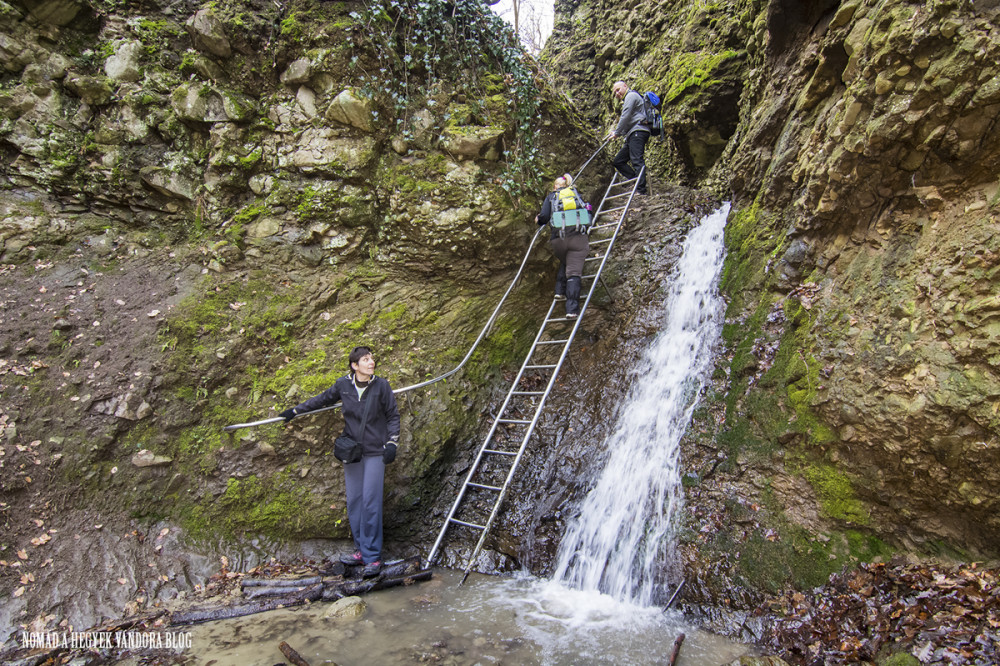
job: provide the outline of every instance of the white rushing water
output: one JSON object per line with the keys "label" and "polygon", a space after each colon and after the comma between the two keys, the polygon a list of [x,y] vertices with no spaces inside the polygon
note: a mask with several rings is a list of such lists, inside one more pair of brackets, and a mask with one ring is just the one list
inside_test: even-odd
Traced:
{"label": "white rushing water", "polygon": [[672,526],[682,502],[679,464],[679,445],[710,369],[711,348],[720,334],[725,306],[717,289],[724,256],[723,234],[729,203],[706,217],[689,233],[670,285],[663,328],[631,371],[632,386],[613,431],[604,443],[610,459],[583,503],[579,514],[560,544],[553,581],[570,588],[603,593],[621,601],[642,606],[666,602],[662,572],[669,567],[673,552]]}

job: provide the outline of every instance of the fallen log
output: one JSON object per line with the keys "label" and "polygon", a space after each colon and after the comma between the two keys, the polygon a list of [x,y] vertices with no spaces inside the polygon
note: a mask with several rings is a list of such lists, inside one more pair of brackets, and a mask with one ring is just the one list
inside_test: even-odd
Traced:
{"label": "fallen log", "polygon": [[373,591],[432,579],[432,570],[426,569],[415,572],[393,577],[382,577],[352,581],[346,581],[336,586],[323,589],[322,601],[333,601],[344,597],[361,595]]}
{"label": "fallen log", "polygon": [[208,621],[238,617],[301,604],[319,599],[322,595],[324,586],[321,582],[303,591],[272,599],[242,604],[237,604],[195,609],[173,613],[171,617],[171,625],[192,624]]}
{"label": "fallen log", "polygon": [[384,564],[377,577],[361,578],[361,567],[354,567],[357,576],[346,579],[340,576],[308,576],[297,579],[285,578],[270,579],[256,578],[244,579],[243,595],[247,602],[209,607],[199,607],[173,613],[171,617],[171,625],[183,625],[239,617],[302,604],[318,600],[330,601],[378,590],[430,579],[432,575],[431,569],[420,569],[421,561],[419,557],[412,557]]}
{"label": "fallen log", "polygon": [[256,599],[266,597],[277,597],[306,591],[314,585],[320,585],[322,590],[323,584],[321,581],[317,581],[311,585],[298,587],[256,587],[244,590],[244,597],[247,599]]}
{"label": "fallen log", "polygon": [[241,586],[245,588],[248,587],[303,587],[315,584],[321,582],[322,577],[317,575],[294,579],[245,578],[241,580]]}
{"label": "fallen log", "polygon": [[310,666],[308,662],[299,655],[299,653],[289,646],[287,642],[283,641],[279,644],[279,649],[288,661],[294,666]]}

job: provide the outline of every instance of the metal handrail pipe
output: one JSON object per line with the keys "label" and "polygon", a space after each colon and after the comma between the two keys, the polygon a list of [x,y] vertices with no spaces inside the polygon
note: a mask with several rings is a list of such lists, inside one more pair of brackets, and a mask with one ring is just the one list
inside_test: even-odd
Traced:
{"label": "metal handrail pipe", "polygon": [[[397,395],[427,386],[443,380],[457,373],[468,361],[495,321],[501,308],[521,277],[535,243],[544,230],[544,226],[540,226],[533,237],[530,243],[519,268],[511,283],[466,355],[458,365],[446,373],[428,380],[392,391]],[[275,417],[267,419],[225,426],[223,430],[228,432],[244,428],[253,427],[285,421],[282,417]],[[341,407],[343,403],[336,404],[307,412],[297,416],[311,415]]]}

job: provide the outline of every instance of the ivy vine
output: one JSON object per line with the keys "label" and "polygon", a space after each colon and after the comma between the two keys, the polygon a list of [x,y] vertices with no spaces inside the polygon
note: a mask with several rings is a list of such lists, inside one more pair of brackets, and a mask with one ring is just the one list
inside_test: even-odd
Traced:
{"label": "ivy vine", "polygon": [[[540,95],[532,62],[509,25],[492,12],[482,0],[369,0],[364,10],[350,13],[355,22],[355,40],[361,45],[368,44],[373,58],[368,58],[366,51],[356,52],[350,62],[362,81],[362,92],[378,101],[381,107],[393,113],[397,130],[410,139],[408,117],[417,99],[441,81],[447,81],[459,88],[473,101],[487,98],[488,82],[499,76],[506,90],[506,115],[514,123],[512,136],[506,137],[505,164],[499,184],[515,199],[534,190],[540,179],[534,124],[540,105]],[[436,100],[427,99],[426,104],[432,108]]]}

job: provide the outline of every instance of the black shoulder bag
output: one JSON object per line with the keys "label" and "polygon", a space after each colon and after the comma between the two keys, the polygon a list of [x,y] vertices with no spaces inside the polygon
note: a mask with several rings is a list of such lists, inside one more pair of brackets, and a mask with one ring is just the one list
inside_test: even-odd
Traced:
{"label": "black shoulder bag", "polygon": [[[336,438],[334,445],[334,456],[340,461],[345,464],[354,463],[361,461],[363,452],[363,444],[346,435],[346,424],[345,427],[345,432]],[[376,399],[370,396],[365,402],[362,417],[360,432],[363,439],[369,409],[371,402]]]}

